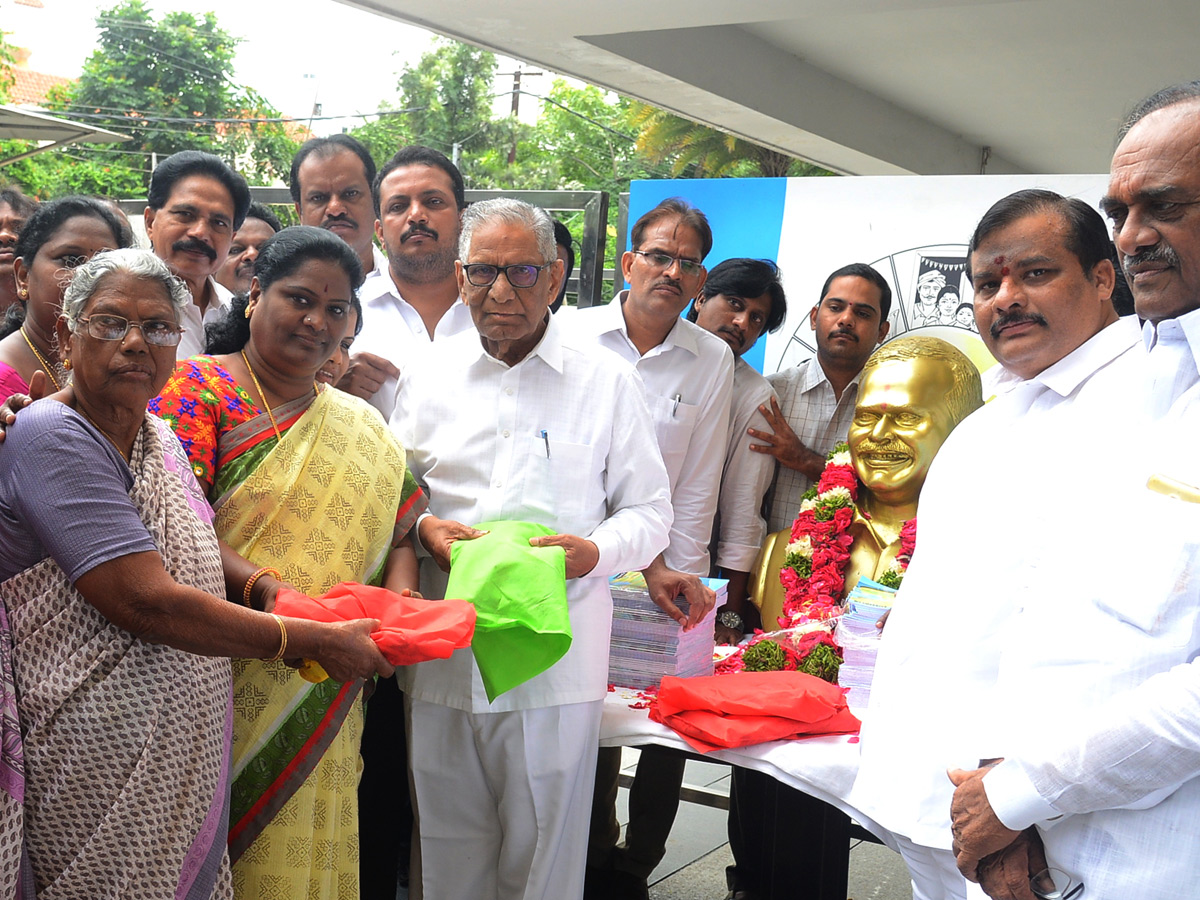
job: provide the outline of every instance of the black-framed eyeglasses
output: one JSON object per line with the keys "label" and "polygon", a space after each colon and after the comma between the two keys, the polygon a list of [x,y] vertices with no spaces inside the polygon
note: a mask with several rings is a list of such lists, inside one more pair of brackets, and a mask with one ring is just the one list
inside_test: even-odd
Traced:
{"label": "black-framed eyeglasses", "polygon": [[663,270],[669,269],[672,265],[677,262],[682,273],[689,276],[698,276],[704,269],[703,264],[697,261],[685,258],[673,257],[665,253],[652,251],[633,250],[632,252],[642,257],[655,268]]}
{"label": "black-framed eyeglasses", "polygon": [[463,269],[470,284],[481,287],[492,286],[502,272],[511,286],[518,288],[530,288],[537,282],[541,272],[553,263],[547,263],[540,266],[525,264],[517,264],[505,266],[498,266],[487,264],[464,264]]}
{"label": "black-framed eyeglasses", "polygon": [[142,322],[133,322],[121,316],[101,314],[85,318],[81,317],[76,321],[86,326],[88,334],[94,338],[106,341],[116,341],[124,339],[131,327],[139,328],[146,343],[154,346],[173,347],[179,344],[184,330],[173,323],[165,320],[149,320]]}
{"label": "black-framed eyeglasses", "polygon": [[1053,868],[1047,868],[1033,876],[1030,880],[1030,887],[1033,894],[1042,900],[1074,900],[1082,895],[1084,890],[1084,884],[1076,881],[1069,875],[1061,870]]}

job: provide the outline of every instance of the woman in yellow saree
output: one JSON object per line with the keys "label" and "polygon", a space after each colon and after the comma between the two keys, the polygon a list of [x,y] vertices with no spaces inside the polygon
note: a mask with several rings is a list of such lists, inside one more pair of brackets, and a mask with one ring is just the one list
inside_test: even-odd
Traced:
{"label": "woman in yellow saree", "polygon": [[[358,305],[356,288],[362,277],[358,258],[341,240],[318,228],[295,227],[283,230],[262,245],[250,294],[235,300],[226,320],[208,335],[210,355],[183,360],[152,408],[174,427],[213,506],[218,537],[256,565],[278,568],[284,581],[315,597],[342,581],[382,584],[396,591],[417,588],[416,559],[407,533],[426,502],[404,464],[404,453],[379,415],[365,403],[313,379],[344,337]],[[237,897],[358,898],[358,784],[363,683],[307,682],[286,664],[235,659],[230,853]]]}

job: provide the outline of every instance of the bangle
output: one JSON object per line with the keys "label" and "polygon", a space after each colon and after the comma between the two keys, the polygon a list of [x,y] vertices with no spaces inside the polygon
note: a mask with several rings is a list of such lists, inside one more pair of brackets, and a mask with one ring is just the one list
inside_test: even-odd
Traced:
{"label": "bangle", "polygon": [[277,569],[270,567],[264,567],[255,571],[247,580],[244,587],[242,600],[245,607],[251,607],[251,592],[254,585],[263,575],[270,574],[277,580],[282,581],[282,575]]}
{"label": "bangle", "polygon": [[270,662],[278,661],[283,659],[287,646],[288,641],[286,629],[284,621],[279,615],[271,614],[278,624],[280,629],[281,636],[281,640],[278,652],[273,657],[267,658],[263,658],[263,661]]}

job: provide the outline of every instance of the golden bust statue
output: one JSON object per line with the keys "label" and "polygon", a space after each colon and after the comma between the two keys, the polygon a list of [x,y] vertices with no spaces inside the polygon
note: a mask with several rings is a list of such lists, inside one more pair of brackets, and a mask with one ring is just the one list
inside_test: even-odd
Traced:
{"label": "golden bust statue", "polygon": [[[982,404],[980,374],[968,357],[946,341],[930,337],[911,336],[898,338],[878,348],[866,362],[859,384],[854,418],[847,437],[851,456],[861,487],[850,532],[854,539],[844,582],[847,593],[862,576],[878,580],[897,555],[902,524],[916,516],[918,498],[932,460],[954,427]],[[751,581],[751,598],[760,608],[765,629],[771,630],[783,608],[783,589],[778,577],[791,535],[786,531],[768,536]]]}

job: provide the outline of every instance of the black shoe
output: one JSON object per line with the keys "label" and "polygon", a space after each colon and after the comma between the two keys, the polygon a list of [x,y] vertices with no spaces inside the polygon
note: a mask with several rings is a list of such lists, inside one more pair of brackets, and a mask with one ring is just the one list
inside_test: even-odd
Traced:
{"label": "black shoe", "polygon": [[649,900],[648,886],[647,879],[621,870],[613,869],[609,876],[609,889],[608,900]]}

